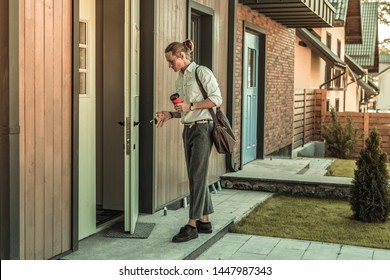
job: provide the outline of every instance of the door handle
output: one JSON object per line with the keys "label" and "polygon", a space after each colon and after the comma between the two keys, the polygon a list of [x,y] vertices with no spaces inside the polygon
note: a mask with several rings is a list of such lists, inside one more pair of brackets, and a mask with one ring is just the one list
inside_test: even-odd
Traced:
{"label": "door handle", "polygon": [[140,121],[136,122],[135,120],[133,123],[133,125],[134,127],[139,125],[140,123]]}
{"label": "door handle", "polygon": [[124,122],[120,121],[117,123],[122,126],[124,126]]}

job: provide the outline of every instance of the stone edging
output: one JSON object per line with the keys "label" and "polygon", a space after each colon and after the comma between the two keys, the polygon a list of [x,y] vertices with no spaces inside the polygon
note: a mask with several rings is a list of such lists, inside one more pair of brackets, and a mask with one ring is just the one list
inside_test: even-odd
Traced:
{"label": "stone edging", "polygon": [[264,179],[257,179],[235,178],[229,177],[231,178],[221,178],[221,184],[223,188],[261,191],[286,194],[306,196],[322,198],[327,198],[348,199],[350,193],[349,189],[351,185],[349,184],[329,184],[314,182],[290,181],[283,181]]}

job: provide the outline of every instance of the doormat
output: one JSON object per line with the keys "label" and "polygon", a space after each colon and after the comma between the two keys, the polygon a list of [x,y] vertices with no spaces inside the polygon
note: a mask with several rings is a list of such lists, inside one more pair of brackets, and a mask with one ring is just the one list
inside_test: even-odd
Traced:
{"label": "doormat", "polygon": [[116,224],[110,229],[108,231],[105,235],[105,237],[116,238],[124,238],[143,239],[147,239],[151,233],[155,225],[155,223],[138,223],[137,221],[136,225],[135,230],[133,234],[124,231],[124,226],[123,221],[122,223],[118,223]]}

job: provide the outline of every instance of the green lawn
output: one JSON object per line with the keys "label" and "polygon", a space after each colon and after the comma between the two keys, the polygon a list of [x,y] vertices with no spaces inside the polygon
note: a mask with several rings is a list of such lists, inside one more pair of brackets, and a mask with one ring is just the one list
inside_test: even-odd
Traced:
{"label": "green lawn", "polygon": [[231,231],[237,233],[288,238],[296,239],[345,244],[378,248],[390,249],[390,221],[383,223],[364,223],[351,219],[352,214],[349,203],[345,201],[337,200],[300,197],[294,197],[282,195],[275,195],[267,200],[256,208],[245,218],[233,226]]}
{"label": "green lawn", "polygon": [[[345,177],[350,177],[350,178],[354,177],[354,171],[356,167],[355,160],[339,159],[335,159],[335,160],[328,169],[328,173],[327,174],[328,176]],[[390,175],[390,165],[388,162],[387,164],[387,168]]]}

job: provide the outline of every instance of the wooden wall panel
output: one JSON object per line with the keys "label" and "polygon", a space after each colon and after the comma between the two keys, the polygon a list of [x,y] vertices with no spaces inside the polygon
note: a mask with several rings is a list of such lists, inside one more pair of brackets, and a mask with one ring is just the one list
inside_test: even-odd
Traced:
{"label": "wooden wall panel", "polygon": [[21,258],[25,258],[25,249],[23,245],[25,241],[25,236],[24,231],[22,225],[25,225],[25,211],[26,207],[25,198],[25,189],[26,159],[25,145],[26,141],[25,137],[25,133],[22,133],[23,129],[25,126],[25,112],[24,108],[25,100],[25,77],[24,73],[25,67],[25,55],[24,51],[25,39],[25,24],[26,20],[25,11],[25,6],[22,1],[19,6],[19,16],[20,20],[19,29],[19,43],[20,47],[19,62],[19,81],[19,118],[21,130],[20,137],[20,144],[19,148],[20,156],[20,209],[20,225],[21,223],[20,232],[20,254]]}
{"label": "wooden wall panel", "polygon": [[[186,39],[187,27],[187,0],[171,0],[167,1],[156,1],[156,19],[155,23],[156,29],[155,39],[156,45],[155,50],[156,64],[156,98],[155,102],[156,106],[156,110],[173,110],[169,97],[175,90],[175,83],[178,73],[176,73],[169,68],[164,55],[164,51],[167,45],[175,40],[181,42]],[[156,131],[156,180],[155,184],[156,188],[156,202],[155,207],[158,209],[178,198],[188,195],[188,183],[182,139],[182,131],[183,127],[178,119],[167,123],[163,128]],[[215,13],[214,20],[214,27],[215,29],[213,41],[214,44],[213,55],[214,74],[218,80],[223,96],[226,101],[227,78],[227,50],[228,36],[227,32],[228,18],[228,1],[219,1],[203,0],[198,2],[213,9]],[[225,161],[225,157],[218,154],[214,148],[210,159],[209,178],[211,184],[220,178],[218,177],[226,172]],[[226,104],[223,104],[223,108],[226,109]]]}
{"label": "wooden wall panel", "polygon": [[62,110],[63,114],[61,122],[59,124],[62,130],[62,149],[60,154],[62,158],[62,167],[61,206],[61,229],[62,251],[71,246],[71,212],[70,212],[72,205],[71,197],[72,155],[72,95],[72,62],[71,58],[72,50],[72,7],[72,0],[63,1],[62,35],[63,41],[62,50],[60,53],[62,60],[62,92],[61,96],[62,100]]}
{"label": "wooden wall panel", "polygon": [[[62,21],[63,17],[62,8],[62,3],[59,1],[54,1],[53,12],[54,17],[60,19],[53,22],[53,48],[61,53],[63,40],[62,37]],[[53,162],[53,205],[61,205],[61,201],[62,197],[61,192],[62,180],[61,182],[62,174],[62,161],[57,160]],[[61,238],[62,234],[61,227],[61,207],[53,207],[53,214],[54,221],[53,228],[53,254],[56,255],[61,253]],[[54,90],[53,99],[53,123],[60,124],[62,120],[62,90]],[[62,67],[55,67],[55,65],[61,65],[62,61],[62,57],[58,55],[53,55],[53,89],[61,89],[62,85]],[[53,125],[53,151],[54,155],[60,154],[62,150],[62,126]]]}
{"label": "wooden wall panel", "polygon": [[44,238],[49,238],[44,236],[44,216],[46,215],[44,205],[45,205],[44,196],[45,183],[44,179],[45,173],[44,165],[45,145],[44,147],[45,129],[44,125],[45,119],[45,115],[44,98],[45,94],[44,89],[44,64],[45,60],[44,51],[44,44],[45,40],[44,33],[44,0],[34,0],[35,8],[35,29],[34,40],[33,42],[35,47],[34,66],[34,80],[35,108],[34,113],[35,135],[34,147],[30,147],[35,150],[35,180],[34,184],[35,188],[35,196],[34,198],[36,214],[34,218],[34,228],[35,254],[35,258],[40,259],[44,259]]}
{"label": "wooden wall panel", "polygon": [[[156,31],[156,36],[155,40],[156,44],[156,110],[173,110],[169,97],[175,90],[175,82],[177,75],[168,66],[165,60],[164,53],[165,48],[170,42],[177,41],[184,41],[186,34],[186,1],[180,0],[172,0],[168,1],[156,1]],[[158,208],[176,198],[187,194],[187,178],[185,166],[185,160],[181,134],[182,128],[178,119],[169,122],[161,129],[156,130],[156,147],[157,155],[156,168],[157,172],[156,179],[156,203],[155,207]]]}
{"label": "wooden wall panel", "polygon": [[[218,81],[222,93],[223,101],[222,107],[225,113],[226,111],[227,90],[228,48],[228,1],[199,0],[198,2],[203,5],[210,7],[214,10],[214,27],[213,50],[213,63],[214,67],[213,71]],[[217,154],[215,147],[213,149],[210,160],[209,177],[209,182],[214,182],[218,180],[220,176],[226,172],[225,156]]]}
{"label": "wooden wall panel", "polygon": [[10,50],[9,37],[9,5],[8,1],[0,1],[0,82],[1,80],[0,87],[0,259],[10,259],[10,187],[10,116],[10,80],[9,57]]}
{"label": "wooden wall panel", "polygon": [[72,74],[71,70],[72,60],[72,0],[61,1],[49,0],[22,0],[20,4],[20,121],[21,128],[20,143],[21,230],[21,259],[49,259],[70,249],[71,243],[71,203],[70,199],[71,191],[71,117],[72,107],[71,98]]}
{"label": "wooden wall panel", "polygon": [[45,93],[49,92],[53,94],[45,94],[43,104],[45,109],[44,122],[44,181],[46,186],[44,189],[44,203],[45,207],[44,228],[44,255],[47,256],[53,255],[53,239],[54,235],[52,234],[54,221],[53,217],[54,205],[53,203],[54,195],[53,191],[54,187],[54,135],[54,96],[56,91],[54,89],[54,16],[53,11],[54,5],[53,0],[44,0],[44,34],[46,38],[44,42],[44,91]]}

